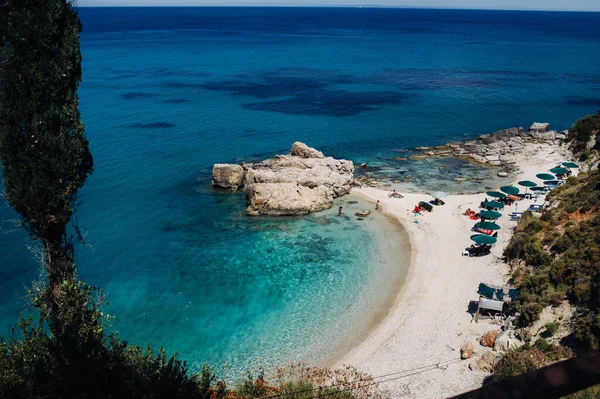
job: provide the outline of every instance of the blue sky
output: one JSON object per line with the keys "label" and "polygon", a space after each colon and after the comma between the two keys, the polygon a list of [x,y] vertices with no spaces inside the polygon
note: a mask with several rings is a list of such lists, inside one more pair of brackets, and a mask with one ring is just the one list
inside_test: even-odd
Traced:
{"label": "blue sky", "polygon": [[600,11],[600,0],[320,0],[196,0],[78,0],[79,6],[261,6],[320,6],[365,5],[374,4],[382,6],[427,7],[450,8],[506,9],[529,10],[567,10],[590,11]]}

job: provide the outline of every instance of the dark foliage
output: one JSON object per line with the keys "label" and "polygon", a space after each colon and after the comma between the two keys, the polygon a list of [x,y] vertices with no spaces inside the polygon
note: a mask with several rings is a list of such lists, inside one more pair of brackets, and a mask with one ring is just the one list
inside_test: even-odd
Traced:
{"label": "dark foliage", "polygon": [[70,221],[77,203],[77,195],[93,168],[93,161],[80,119],[77,91],[81,78],[81,57],[79,43],[80,22],[73,4],[65,0],[2,0],[0,8],[0,83],[0,159],[2,166],[5,195],[9,203],[22,217],[23,224],[34,239],[42,241],[49,284],[46,294],[55,316],[51,322],[51,328],[62,311],[57,305],[61,301],[60,282],[74,279],[73,245],[66,232],[66,226]]}
{"label": "dark foliage", "polygon": [[593,135],[597,134],[600,129],[600,110],[598,110],[596,114],[587,116],[579,120],[573,125],[569,131],[569,139],[572,141],[573,147],[576,152],[580,152],[585,150],[587,144]]}
{"label": "dark foliage", "polygon": [[499,381],[544,367],[561,360],[571,357],[571,353],[568,349],[548,343],[545,339],[539,339],[532,345],[527,344],[520,348],[506,352],[496,365],[494,369],[494,381]]}

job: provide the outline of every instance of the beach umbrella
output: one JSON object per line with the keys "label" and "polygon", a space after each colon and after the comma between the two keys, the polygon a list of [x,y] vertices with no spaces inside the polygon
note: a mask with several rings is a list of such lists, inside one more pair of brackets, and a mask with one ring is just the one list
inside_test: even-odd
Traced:
{"label": "beach umbrella", "polygon": [[519,181],[518,184],[525,187],[534,187],[538,184],[532,181],[524,180],[526,181]]}
{"label": "beach umbrella", "polygon": [[491,197],[498,198],[506,198],[506,195],[503,193],[496,191],[488,191],[486,194]]}
{"label": "beach umbrella", "polygon": [[480,244],[493,244],[497,242],[497,238],[487,235],[482,234],[478,234],[470,237],[475,243]]}
{"label": "beach umbrella", "polygon": [[488,230],[500,230],[500,226],[495,223],[491,222],[479,222],[475,224],[475,227],[478,228]]}
{"label": "beach umbrella", "polygon": [[575,163],[571,162],[563,162],[562,165],[568,168],[579,168],[579,165]]}
{"label": "beach umbrella", "polygon": [[526,188],[526,192],[527,194],[527,189],[531,187],[536,187],[537,185],[538,184],[532,181],[524,180],[525,181],[520,181],[517,183],[521,186],[527,187]]}
{"label": "beach umbrella", "polygon": [[552,175],[547,173],[539,173],[541,174],[537,174],[536,177],[542,180],[548,181],[549,180],[554,180],[555,178],[556,177]]}
{"label": "beach umbrella", "polygon": [[550,173],[551,172],[557,175],[563,175],[568,173],[569,171],[568,169],[559,167],[554,168],[550,169]]}
{"label": "beach umbrella", "polygon": [[486,208],[496,209],[500,209],[504,208],[504,205],[502,203],[495,201],[489,201],[485,202],[482,202],[483,207]]}
{"label": "beach umbrella", "polygon": [[434,198],[441,199],[442,199],[448,196],[448,194],[444,192],[439,191],[431,194]]}
{"label": "beach umbrella", "polygon": [[503,186],[499,189],[503,192],[510,195],[514,195],[518,194],[520,190],[516,187],[512,186]]}
{"label": "beach umbrella", "polygon": [[491,210],[486,210],[488,211],[481,211],[480,213],[480,217],[483,219],[497,219],[501,217],[503,215],[499,212]]}

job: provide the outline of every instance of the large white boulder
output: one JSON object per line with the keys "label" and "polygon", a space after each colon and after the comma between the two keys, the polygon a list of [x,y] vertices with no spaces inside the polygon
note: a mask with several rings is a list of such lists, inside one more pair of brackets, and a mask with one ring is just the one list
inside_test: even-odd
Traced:
{"label": "large white boulder", "polygon": [[293,142],[290,152],[290,155],[302,158],[325,158],[323,153],[313,148],[309,147],[305,144],[300,142]]}
{"label": "large white boulder", "polygon": [[[245,171],[238,165],[216,164],[213,169],[213,184],[218,187],[229,188],[236,188],[244,182],[245,186],[246,200],[248,205],[247,213],[251,215],[267,214],[272,215],[296,215],[319,211],[332,207],[332,199],[349,193],[354,182],[354,165],[352,161],[335,159],[331,157],[325,157],[323,153],[300,142],[294,142],[289,155],[278,155],[273,158],[247,166]],[[300,195],[296,187],[300,187]]]}
{"label": "large white boulder", "polygon": [[329,189],[322,185],[312,188],[299,186],[299,190],[295,183],[255,183],[246,186],[246,198],[248,205],[246,213],[250,215],[273,215],[277,216],[288,215],[302,215],[327,209],[331,207],[333,203],[333,197]]}
{"label": "large white boulder", "polygon": [[528,131],[533,132],[543,133],[548,131],[550,125],[549,123],[545,123],[535,122],[529,127]]}
{"label": "large white boulder", "polygon": [[213,167],[213,178],[212,182],[213,186],[220,188],[229,189],[236,189],[240,187],[243,183],[244,175],[244,170],[241,165],[231,164],[215,164]]}

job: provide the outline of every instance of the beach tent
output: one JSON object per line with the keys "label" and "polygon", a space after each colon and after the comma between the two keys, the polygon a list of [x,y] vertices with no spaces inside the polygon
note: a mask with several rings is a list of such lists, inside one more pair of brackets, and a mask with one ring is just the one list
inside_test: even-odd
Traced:
{"label": "beach tent", "polygon": [[561,164],[567,168],[579,168],[579,165],[575,163],[571,162],[564,162]]}
{"label": "beach tent", "polygon": [[506,195],[503,193],[496,191],[488,191],[486,194],[491,197],[496,198],[506,198]]}
{"label": "beach tent", "polygon": [[477,235],[473,235],[470,237],[475,243],[480,244],[493,244],[497,242],[497,238],[492,236],[481,234],[475,234]]}
{"label": "beach tent", "polygon": [[554,180],[555,178],[555,176],[547,173],[539,173],[541,174],[537,174],[536,177],[542,180],[548,181],[550,180]]}
{"label": "beach tent", "polygon": [[480,217],[483,219],[492,219],[492,220],[500,218],[502,215],[502,214],[496,211],[481,211],[480,213]]}
{"label": "beach tent", "polygon": [[512,186],[503,186],[499,189],[503,192],[510,195],[514,195],[518,194],[520,190],[516,187]]}
{"label": "beach tent", "polygon": [[475,316],[475,320],[477,321],[479,317],[483,310],[487,310],[489,312],[497,312],[502,313],[504,302],[496,300],[484,298],[480,296],[477,309]]}
{"label": "beach tent", "polygon": [[501,203],[496,201],[489,201],[485,202],[482,202],[481,204],[484,208],[489,209],[503,209],[504,207],[505,206]]}
{"label": "beach tent", "polygon": [[487,230],[491,230],[495,231],[496,230],[500,230],[500,226],[495,223],[491,222],[479,222],[475,224],[475,228],[478,228]]}

